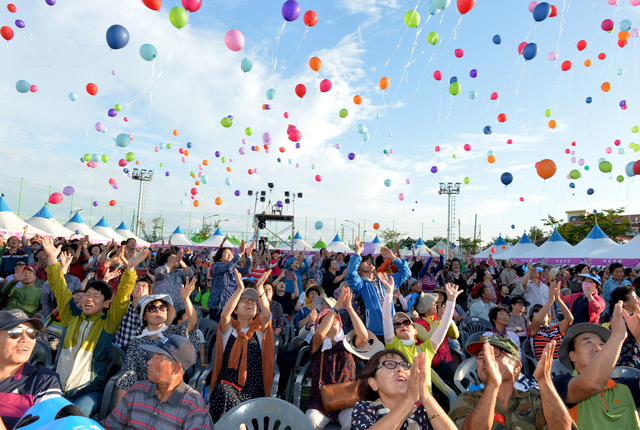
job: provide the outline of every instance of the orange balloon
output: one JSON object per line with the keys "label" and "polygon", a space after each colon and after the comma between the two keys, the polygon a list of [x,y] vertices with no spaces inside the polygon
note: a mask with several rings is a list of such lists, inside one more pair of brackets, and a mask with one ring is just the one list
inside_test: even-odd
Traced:
{"label": "orange balloon", "polygon": [[195,181],[195,185],[197,186],[200,185],[200,181]]}
{"label": "orange balloon", "polygon": [[611,84],[608,82],[604,82],[601,87],[601,88],[603,92],[608,92],[611,88]]}
{"label": "orange balloon", "polygon": [[309,65],[311,69],[317,72],[319,72],[321,68],[322,64],[321,60],[317,57],[312,57],[309,61]]}
{"label": "orange balloon", "polygon": [[138,160],[136,160],[135,164],[138,165],[140,164]]}
{"label": "orange balloon", "polygon": [[502,245],[502,249],[506,249],[506,245]]}
{"label": "orange balloon", "polygon": [[380,227],[379,223],[374,223],[373,226],[374,230],[378,230]]}
{"label": "orange balloon", "polygon": [[178,135],[178,131],[177,130],[173,130],[173,135],[176,136]]}
{"label": "orange balloon", "polygon": [[584,63],[585,67],[590,67],[592,63],[593,62],[589,59],[586,59]]}
{"label": "orange balloon", "polygon": [[223,203],[223,199],[219,197],[217,197],[214,201],[216,205],[221,205]]}
{"label": "orange balloon", "polygon": [[130,135],[131,142],[132,141],[134,140],[134,136]]}
{"label": "orange balloon", "polygon": [[551,129],[555,129],[557,125],[556,121],[554,120],[550,120],[548,124]]}
{"label": "orange balloon", "polygon": [[231,167],[227,167],[226,170],[229,172],[231,172]]}
{"label": "orange balloon", "polygon": [[205,160],[203,160],[202,164],[206,166],[207,164],[208,166],[209,162],[206,158]]}
{"label": "orange balloon", "polygon": [[194,207],[198,207],[200,204],[201,203],[197,200],[194,200],[193,205]]}
{"label": "orange balloon", "polygon": [[556,165],[554,161],[549,159],[543,159],[537,164],[536,169],[539,176],[545,180],[551,178],[556,172]]}
{"label": "orange balloon", "polygon": [[353,98],[353,100],[356,105],[360,105],[362,102],[362,97],[359,95],[355,95]]}
{"label": "orange balloon", "polygon": [[487,161],[491,164],[493,164],[496,160],[495,156],[491,155],[489,157],[488,155]]}
{"label": "orange balloon", "polygon": [[389,87],[390,83],[390,79],[388,77],[384,77],[380,80],[379,85],[382,90],[383,90]]}
{"label": "orange balloon", "polygon": [[628,31],[620,31],[618,35],[619,40],[628,40],[630,36],[630,32]]}
{"label": "orange balloon", "polygon": [[188,150],[184,150],[183,153],[184,156],[189,156],[190,152]]}

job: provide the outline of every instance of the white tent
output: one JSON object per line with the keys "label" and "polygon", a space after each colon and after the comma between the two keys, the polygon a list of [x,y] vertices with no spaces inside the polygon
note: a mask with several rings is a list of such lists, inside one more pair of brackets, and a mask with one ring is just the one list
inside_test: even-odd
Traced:
{"label": "white tent", "polygon": [[91,230],[98,234],[111,240],[115,240],[118,244],[126,239],[114,231],[107,223],[104,217],[102,217],[99,222],[94,225]]}
{"label": "white tent", "polygon": [[94,231],[86,225],[80,216],[77,211],[72,218],[68,222],[63,225],[71,231],[77,232],[80,236],[88,236],[91,242],[96,242],[105,243],[110,241],[111,239],[104,236]]}
{"label": "white tent", "polygon": [[411,249],[404,251],[404,256],[411,256],[414,252],[417,256],[419,251],[421,257],[428,258],[429,256],[429,249],[436,257],[441,254],[434,249],[428,248],[422,239],[418,238],[413,247],[413,253]]}
{"label": "white tent", "polygon": [[532,260],[537,254],[538,248],[530,239],[525,232],[516,245],[502,253],[498,254],[495,258],[497,260],[505,260],[512,259],[521,264]]}
{"label": "white tent", "polygon": [[622,264],[626,267],[636,267],[640,261],[640,235],[637,235],[635,238],[625,244],[613,249],[602,252],[591,259],[591,264],[600,265],[605,265],[617,262]]}
{"label": "white tent", "polygon": [[[490,254],[495,259],[497,255],[501,253],[506,251],[508,249],[512,246],[504,240],[500,235],[498,239],[490,246],[478,254],[474,256],[477,261],[483,261],[487,259]],[[494,252],[490,252],[493,248]]]}
{"label": "white tent", "polygon": [[598,225],[595,225],[591,231],[581,242],[574,246],[569,256],[570,257],[576,259],[587,259],[594,257],[607,251],[613,251],[620,247],[617,243],[610,239],[602,230]]}
{"label": "white tent", "polygon": [[31,218],[26,223],[54,237],[64,237],[68,238],[75,233],[74,232],[63,226],[56,220],[53,217],[45,205],[42,209]]}
{"label": "white tent", "polygon": [[439,240],[437,244],[432,248],[432,252],[435,252],[441,255],[445,255],[447,252],[449,248],[446,243],[445,243],[441,240]]}
{"label": "white tent", "polygon": [[575,259],[567,258],[572,254],[573,246],[566,241],[556,229],[555,229],[551,236],[540,246],[536,252],[537,256],[549,264],[575,264],[579,263],[581,259]]}
{"label": "white tent", "polygon": [[382,246],[384,246],[382,242],[380,240],[377,235],[376,235],[373,241],[369,243],[365,243],[364,246],[363,254],[366,255],[376,255],[380,254],[380,250]]}
{"label": "white tent", "polygon": [[148,246],[149,244],[148,242],[141,239],[130,231],[124,221],[122,221],[120,225],[114,231],[125,239],[129,239],[132,238],[136,240],[138,246]]}
{"label": "white tent", "polygon": [[354,251],[347,246],[341,239],[338,233],[336,235],[332,241],[332,242],[327,245],[326,250],[330,252],[331,252],[353,253]]}
{"label": "white tent", "polygon": [[[0,197],[0,230],[9,234],[18,234],[22,235],[24,227],[28,225],[10,210],[3,197]],[[32,236],[36,234],[43,235],[48,235],[48,233],[37,228],[29,226],[27,236]]]}
{"label": "white tent", "polygon": [[[196,245],[200,247],[204,247],[219,248],[222,243],[222,242],[225,238],[220,229],[218,228],[213,235],[204,241]],[[228,244],[233,246],[234,245],[229,242]],[[226,242],[225,245],[227,244]]]}
{"label": "white tent", "polygon": [[[171,239],[171,245],[177,247],[189,247],[195,244],[189,240],[184,234],[179,225],[174,232],[169,236],[164,238],[165,247],[169,245],[169,239]],[[153,243],[155,245],[162,245],[162,239]]]}

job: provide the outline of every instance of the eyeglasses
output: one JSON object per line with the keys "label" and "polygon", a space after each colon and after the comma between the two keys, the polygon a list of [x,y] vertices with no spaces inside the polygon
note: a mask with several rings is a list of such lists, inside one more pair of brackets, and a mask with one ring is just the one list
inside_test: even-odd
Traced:
{"label": "eyeglasses", "polygon": [[25,334],[25,331],[27,335],[31,340],[36,339],[40,331],[33,328],[16,327],[8,331],[8,334],[9,338],[15,340],[21,338],[24,332]]}
{"label": "eyeglasses", "polygon": [[[495,359],[496,358],[498,358],[502,353],[503,352],[502,349],[494,347],[493,350]],[[484,359],[484,353],[481,351],[476,354],[476,358],[479,359]]]}
{"label": "eyeglasses", "polygon": [[412,322],[408,320],[404,320],[393,324],[394,329],[396,329],[400,328],[404,326],[409,326],[413,323]]}
{"label": "eyeglasses", "polygon": [[246,304],[257,304],[257,301],[254,299],[250,297],[242,297],[240,300],[241,303]]}
{"label": "eyeglasses", "polygon": [[392,360],[386,360],[382,362],[376,367],[376,371],[383,367],[385,367],[390,370],[396,369],[399,365],[402,369],[406,370],[410,370],[411,366],[410,364],[404,361],[397,362]]}
{"label": "eyeglasses", "polygon": [[155,306],[157,305],[149,306],[147,307],[147,311],[151,313],[155,313],[163,311],[167,311],[167,306],[163,304]]}

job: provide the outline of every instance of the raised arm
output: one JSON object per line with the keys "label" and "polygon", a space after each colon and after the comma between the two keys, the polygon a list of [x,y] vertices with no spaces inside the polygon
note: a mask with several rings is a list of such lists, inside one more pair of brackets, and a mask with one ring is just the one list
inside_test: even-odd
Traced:
{"label": "raised arm", "polygon": [[[359,348],[363,346],[368,339],[368,332],[361,318],[357,314],[353,308],[352,304],[352,300],[353,296],[349,288],[345,287],[342,292],[340,296],[343,300],[344,307],[345,307],[349,314],[356,334],[354,341],[355,346]],[[336,309],[341,309],[338,308],[336,303]]]}
{"label": "raised arm", "polygon": [[244,285],[241,275],[236,268],[235,273],[237,283],[237,287],[235,291],[225,305],[221,313],[219,324],[219,329],[220,333],[226,333],[229,328],[231,316],[239,301],[241,295],[244,290]]}
{"label": "raised arm", "polygon": [[564,302],[560,297],[561,283],[557,285],[555,278],[550,280],[550,296],[553,295],[555,296],[555,300],[558,304],[563,313],[564,318],[559,324],[559,328],[561,333],[566,333],[566,332],[572,324],[574,320],[574,318],[570,310]]}
{"label": "raised arm", "polygon": [[[325,338],[332,327],[335,319],[337,315],[337,311],[330,311],[324,318],[318,327],[312,339],[311,346],[311,354],[318,350],[321,346]],[[340,309],[343,304],[343,299],[348,295],[344,292],[338,299],[336,304],[335,309]],[[355,328],[355,321],[354,326]]]}
{"label": "raised arm", "polygon": [[349,265],[347,269],[347,276],[346,278],[352,291],[358,296],[359,295],[363,285],[363,282],[360,276],[359,277],[358,269],[362,261],[361,254],[363,250],[364,246],[360,241],[360,238],[358,237],[355,242],[354,249],[355,247],[355,254],[350,258]]}
{"label": "raised arm", "polygon": [[431,337],[432,348],[436,352],[444,340],[452,320],[455,309],[456,301],[457,296],[463,292],[459,290],[455,284],[447,283],[445,287],[447,296],[447,300],[444,313],[442,317],[441,323],[434,331]]}
{"label": "raised arm", "polygon": [[385,273],[381,273],[379,276],[380,281],[384,286],[386,291],[382,308],[382,318],[384,337],[386,343],[389,344],[393,341],[395,334],[392,319],[393,298],[394,284],[394,280]]}
{"label": "raised arm", "polygon": [[527,291],[529,287],[528,288],[528,283],[530,278],[530,274],[532,269],[532,263],[530,260],[527,264],[527,271],[524,275],[522,279],[522,283],[521,284],[524,291]]}
{"label": "raised arm", "polygon": [[[499,367],[495,360],[493,348],[488,342],[483,345],[483,358],[485,362],[486,374],[485,390],[476,405],[464,419],[462,430],[487,430],[491,429],[494,421],[495,407],[502,378]],[[454,403],[454,407],[458,404],[460,399]]]}
{"label": "raised arm", "polygon": [[427,261],[424,264],[423,268],[419,271],[418,275],[419,279],[423,277],[428,273],[430,265],[433,259],[432,257],[429,257]]}
{"label": "raised arm", "polygon": [[550,293],[548,301],[545,304],[542,309],[541,309],[534,315],[529,328],[529,334],[531,337],[535,336],[538,332],[540,327],[544,325],[544,317],[548,314],[550,309],[555,301],[557,295]]}
{"label": "raised arm", "polygon": [[264,332],[266,329],[271,318],[270,305],[265,293],[263,285],[271,274],[271,270],[264,272],[261,277],[256,283],[256,289],[258,293],[260,309],[260,321]]}
{"label": "raised arm", "polygon": [[197,325],[198,321],[198,317],[193,305],[190,299],[190,295],[193,291],[197,280],[197,276],[193,276],[186,284],[182,284],[180,292],[181,297],[184,303],[185,308],[185,314],[187,317],[188,322],[187,325],[188,331],[190,334]]}
{"label": "raised arm", "polygon": [[547,426],[549,430],[564,430],[572,428],[572,420],[567,408],[562,401],[555,388],[550,374],[553,362],[553,351],[555,350],[556,340],[551,340],[545,347],[543,351],[534,373],[534,377],[538,382],[543,412]]}

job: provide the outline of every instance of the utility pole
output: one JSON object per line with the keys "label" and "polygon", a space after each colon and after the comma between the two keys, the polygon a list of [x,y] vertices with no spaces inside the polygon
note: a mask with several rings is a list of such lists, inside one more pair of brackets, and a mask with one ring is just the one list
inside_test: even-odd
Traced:
{"label": "utility pole", "polygon": [[474,229],[473,239],[475,242],[476,238],[476,234],[477,222],[477,214],[475,214]]}
{"label": "utility pole", "polygon": [[447,245],[450,249],[452,236],[451,229],[452,220],[451,205],[451,196],[454,195],[460,194],[460,183],[440,183],[440,194],[446,194],[448,197],[448,209],[447,232]]}

